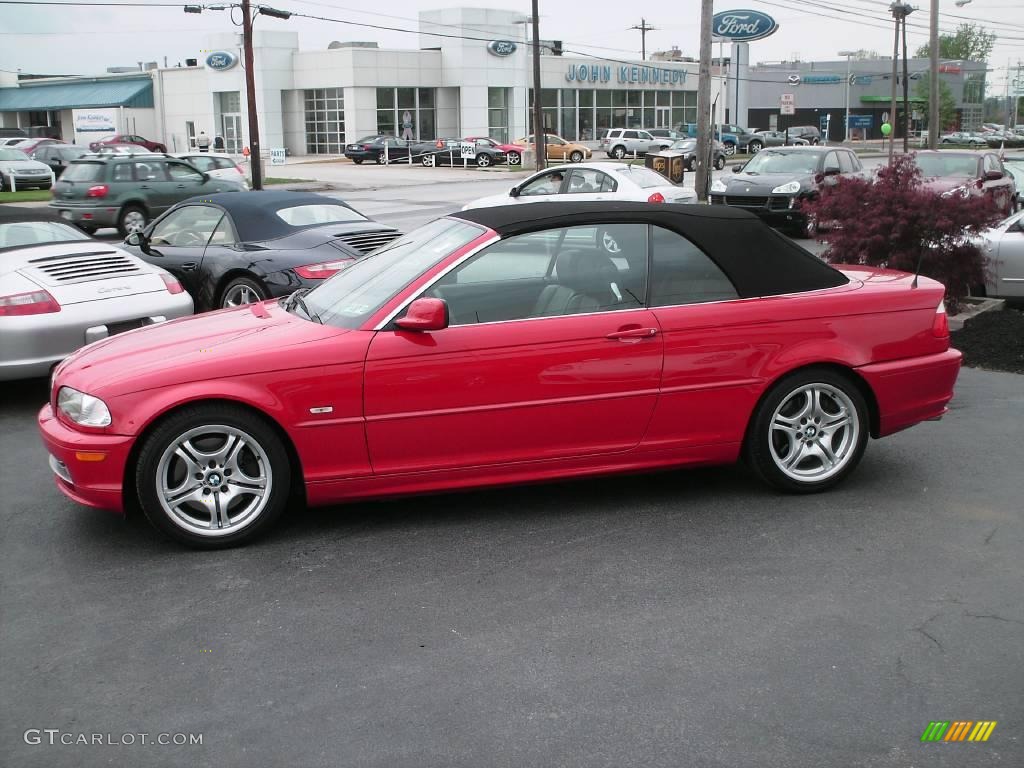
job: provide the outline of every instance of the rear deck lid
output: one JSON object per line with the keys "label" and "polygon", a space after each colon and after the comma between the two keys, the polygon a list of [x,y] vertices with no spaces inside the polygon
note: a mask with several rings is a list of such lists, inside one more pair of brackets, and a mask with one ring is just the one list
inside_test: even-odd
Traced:
{"label": "rear deck lid", "polygon": [[89,242],[70,247],[66,246],[41,247],[26,260],[25,266],[18,270],[20,274],[44,288],[62,305],[129,296],[146,293],[166,291],[166,287],[160,271],[137,258],[117,248],[105,247],[101,243]]}

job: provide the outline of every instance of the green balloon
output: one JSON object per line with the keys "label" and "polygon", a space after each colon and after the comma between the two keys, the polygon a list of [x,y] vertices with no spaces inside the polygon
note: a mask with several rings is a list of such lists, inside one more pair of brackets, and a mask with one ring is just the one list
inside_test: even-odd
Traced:
{"label": "green balloon", "polygon": [[887,122],[880,125],[881,133],[886,137],[890,135],[892,131],[892,126]]}

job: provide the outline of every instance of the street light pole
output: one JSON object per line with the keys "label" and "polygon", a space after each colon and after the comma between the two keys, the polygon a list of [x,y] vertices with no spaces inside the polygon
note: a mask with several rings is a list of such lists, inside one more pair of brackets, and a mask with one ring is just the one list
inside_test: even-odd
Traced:
{"label": "street light pole", "polygon": [[538,0],[532,0],[532,16],[533,46],[532,52],[533,58],[534,106],[534,129],[533,133],[536,158],[536,170],[543,170],[546,166],[546,139],[541,102],[541,77],[540,54],[539,19]]}
{"label": "street light pole", "polygon": [[905,155],[908,151],[909,130],[911,123],[911,115],[909,107],[908,90],[908,69],[907,48],[906,25],[906,12],[902,17],[902,50],[903,60],[902,64],[903,82],[902,81],[904,118],[903,119],[903,151]]}
{"label": "street light pole", "polygon": [[259,128],[256,101],[252,31],[252,16],[250,6],[250,0],[241,0],[243,39],[243,51],[246,86],[252,189],[257,190],[262,190],[262,167],[260,149]]}
{"label": "street light pole", "polygon": [[845,127],[844,142],[849,142],[850,138],[850,126],[849,122],[850,116],[850,100],[851,78],[852,74],[851,69],[851,57],[859,52],[845,50],[838,52],[838,55],[847,57],[847,71],[845,95]]}
{"label": "street light pole", "polygon": [[711,99],[711,66],[713,0],[701,0],[699,59],[697,106],[697,145],[695,187],[700,202],[706,202],[709,188],[711,154],[714,138],[710,135]]}
{"label": "street light pole", "polygon": [[929,32],[929,69],[930,73],[929,84],[928,148],[934,150],[938,148],[939,123],[939,92],[938,73],[939,65],[938,0],[931,0],[930,7]]}

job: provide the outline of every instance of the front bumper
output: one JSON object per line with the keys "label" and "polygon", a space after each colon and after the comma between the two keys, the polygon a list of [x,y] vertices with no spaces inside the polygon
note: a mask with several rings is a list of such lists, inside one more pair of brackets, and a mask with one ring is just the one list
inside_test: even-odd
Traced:
{"label": "front bumper", "polygon": [[193,302],[188,293],[170,294],[164,290],[66,305],[57,313],[0,318],[0,327],[4,340],[0,355],[0,381],[47,376],[53,365],[83,346],[134,326],[148,325],[193,314]]}
{"label": "front bumper", "polygon": [[[51,405],[47,404],[38,413],[38,425],[43,443],[49,454],[49,461],[58,489],[71,499],[84,505],[124,514],[123,481],[127,459],[135,438],[131,436],[85,433],[69,429],[54,415]],[[91,460],[82,460],[78,455],[87,451]],[[97,455],[102,455],[102,460],[95,460]]]}
{"label": "front bumper", "polygon": [[[49,172],[37,174],[21,174],[14,172],[13,176],[17,189],[24,189],[29,187],[46,188],[50,188],[53,182],[53,177]],[[9,184],[12,175],[7,173],[2,173],[4,184]]]}
{"label": "front bumper", "polygon": [[711,193],[709,198],[712,205],[726,205],[748,211],[755,214],[768,223],[776,225],[801,224],[805,221],[805,217],[800,210],[800,197],[796,195],[769,195],[751,196],[723,193]]}

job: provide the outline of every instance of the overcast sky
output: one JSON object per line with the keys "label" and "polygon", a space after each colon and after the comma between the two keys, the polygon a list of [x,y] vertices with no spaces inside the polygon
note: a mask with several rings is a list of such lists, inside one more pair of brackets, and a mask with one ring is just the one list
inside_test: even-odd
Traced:
{"label": "overcast sky", "polygon": [[[63,7],[0,4],[0,69],[40,73],[96,74],[111,66],[131,66],[140,61],[167,60],[171,66],[196,56],[204,33],[234,30],[227,12],[184,13],[180,7],[160,7],[165,0],[152,0],[143,7],[77,7],[74,1]],[[618,59],[639,58],[640,33],[628,28],[644,19],[657,29],[647,35],[648,52],[678,45],[686,55],[698,55],[699,0],[631,4],[622,0],[539,0],[541,38],[563,40],[566,48]],[[750,2],[716,2],[715,11],[749,8],[766,12],[780,25],[773,37],[751,43],[751,62],[788,60],[798,55],[803,60],[835,59],[839,50],[861,48],[884,54],[892,50],[892,24],[886,0],[754,0]],[[946,32],[965,19],[973,19],[1001,36],[990,59],[990,95],[1003,95],[1008,60],[1024,59],[1024,0],[976,0],[957,8],[953,0],[940,0],[940,28]],[[490,7],[529,12],[530,3],[523,0],[480,0],[463,2],[440,0],[391,0],[381,5],[386,14],[357,9],[357,0],[259,0],[265,4],[291,11],[403,29],[416,29],[417,11],[452,6]],[[297,30],[301,49],[323,49],[333,40],[376,40],[382,47],[415,48],[418,39],[412,34],[294,17],[285,21],[262,16],[257,28]],[[908,18],[908,48],[911,53],[927,39],[928,1],[916,0],[920,8]]]}

